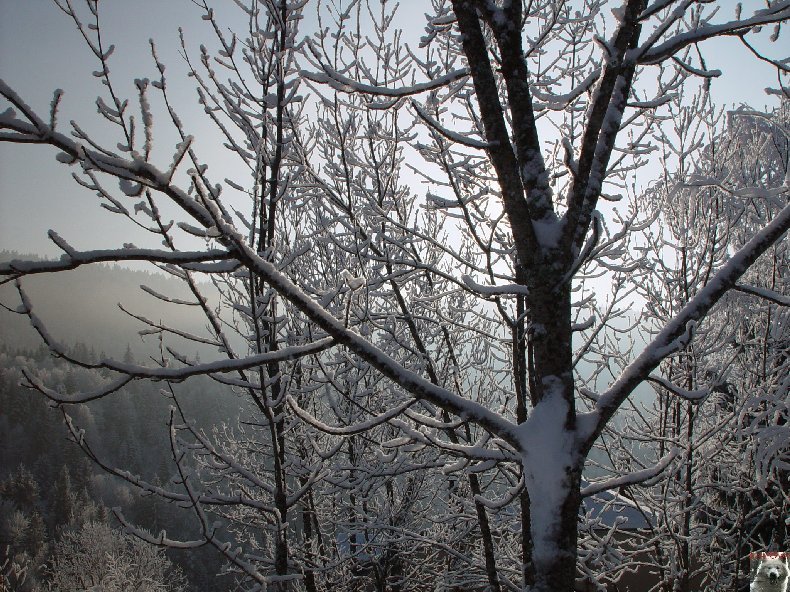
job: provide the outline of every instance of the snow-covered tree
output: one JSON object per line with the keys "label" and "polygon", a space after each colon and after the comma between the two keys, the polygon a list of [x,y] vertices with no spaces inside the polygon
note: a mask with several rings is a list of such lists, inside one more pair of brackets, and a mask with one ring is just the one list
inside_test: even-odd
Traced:
{"label": "snow-covered tree", "polygon": [[54,546],[53,553],[47,568],[48,575],[47,584],[52,591],[62,592],[77,590],[111,592],[130,590],[138,590],[142,592],[179,592],[184,590],[184,576],[165,555],[164,550],[147,544],[135,537],[120,532],[105,524],[90,522],[75,530],[66,532]]}
{"label": "snow-covered tree", "polygon": [[27,554],[23,553],[14,554],[9,545],[3,544],[0,548],[0,584],[3,590],[16,590],[23,591],[31,588],[33,579],[29,577],[31,571],[31,559]]}
{"label": "snow-covered tree", "polygon": [[[582,485],[585,461],[619,410],[652,374],[673,397],[694,397],[665,365],[685,359],[698,325],[759,258],[775,247],[790,226],[786,178],[769,196],[777,211],[756,225],[737,225],[740,238],[717,258],[704,285],[670,308],[637,356],[621,343],[622,323],[617,320],[643,262],[628,255],[634,232],[659,223],[650,208],[611,206],[633,190],[634,175],[665,137],[668,116],[685,130],[684,113],[670,108],[676,95],[719,75],[703,57],[706,40],[724,35],[740,40],[784,75],[787,64],[764,56],[752,43],[763,27],[775,27],[774,42],[790,14],[786,0],[747,10],[724,3],[687,0],[561,1],[432,0],[420,4],[426,33],[416,44],[405,43],[393,2],[237,2],[247,23],[244,32],[229,32],[206,2],[198,1],[212,41],[194,57],[184,32],[181,40],[201,106],[248,177],[248,182],[198,156],[203,146],[180,118],[153,42],[155,78],[135,80],[135,100],[124,99],[110,66],[113,48],[102,38],[97,0],[78,10],[70,0],[55,0],[84,36],[99,65],[94,75],[104,84],[96,107],[119,138],[90,134],[75,121],[67,134],[57,122],[63,93],[56,91],[48,116],[42,116],[4,80],[0,92],[9,107],[0,115],[0,141],[51,145],[61,164],[79,167],[75,179],[99,197],[102,206],[162,243],[150,249],[126,241],[105,250],[82,251],[53,230],[49,236],[65,253],[57,262],[13,261],[0,265],[0,274],[17,284],[24,313],[54,353],[81,366],[111,371],[113,377],[93,390],[60,389],[28,370],[26,381],[62,408],[75,441],[102,467],[144,490],[186,507],[196,519],[198,535],[188,542],[136,532],[151,543],[186,548],[211,544],[240,572],[263,589],[316,588],[348,572],[386,589],[522,589],[539,592],[572,590],[577,575],[578,521],[583,497],[659,477],[677,453],[674,448],[641,470]],[[65,350],[47,330],[24,289],[25,277],[99,262],[144,260],[185,281],[192,295],[188,301],[145,290],[164,304],[196,307],[207,318],[206,334],[194,335],[161,321],[137,317],[159,341],[161,354],[155,365],[92,359]],[[68,407],[109,395],[135,380],[161,381],[174,405],[168,424],[177,478],[162,487],[111,465],[70,418]],[[239,427],[208,434],[189,422],[178,384],[201,374],[244,394]],[[178,138],[172,153],[162,156],[153,144],[160,115]],[[219,352],[209,362],[186,355],[178,339],[205,344]],[[196,280],[208,274],[219,289],[221,302],[211,304]],[[317,31],[298,30],[306,10],[318,10]],[[593,281],[608,277],[612,291],[603,294]]]}

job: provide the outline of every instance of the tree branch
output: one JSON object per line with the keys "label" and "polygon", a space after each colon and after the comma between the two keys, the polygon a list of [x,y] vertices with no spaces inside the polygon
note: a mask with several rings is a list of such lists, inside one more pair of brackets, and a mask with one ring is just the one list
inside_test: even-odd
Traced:
{"label": "tree branch", "polygon": [[578,437],[584,451],[588,451],[614,413],[639,384],[648,378],[650,374],[673,350],[673,343],[686,332],[688,324],[700,321],[721,298],[729,290],[735,286],[738,280],[760,256],[785,234],[790,227],[790,205],[786,205],[778,215],[735,254],[664,328],[632,363],[625,368],[619,377],[599,399],[593,411],[580,416]]}

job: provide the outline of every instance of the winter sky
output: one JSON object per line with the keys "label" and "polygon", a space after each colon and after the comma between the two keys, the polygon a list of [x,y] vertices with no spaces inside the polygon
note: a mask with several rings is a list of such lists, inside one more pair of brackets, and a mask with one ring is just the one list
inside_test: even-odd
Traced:
{"label": "winter sky", "polygon": [[[98,208],[92,193],[77,186],[70,178],[70,170],[56,162],[53,150],[47,147],[0,144],[0,249],[52,256],[61,253],[47,238],[47,229],[57,229],[76,247],[88,248],[109,247],[118,244],[118,238],[128,232],[128,224]],[[63,130],[73,118],[100,136],[94,101],[101,86],[91,73],[98,66],[69,18],[49,0],[0,0],[0,77],[45,115],[54,89],[61,88],[66,92],[60,119]],[[147,39],[152,38],[157,42],[160,59],[167,64],[170,84],[190,132],[198,138],[213,135],[210,125],[195,106],[195,94],[184,74],[184,63],[178,52],[178,27],[183,26],[189,46],[194,52],[210,33],[197,8],[188,0],[101,0],[102,26],[106,39],[117,46],[111,62],[111,74],[131,96],[133,78],[155,76]],[[735,38],[707,42],[703,48],[708,67],[723,70],[723,76],[713,84],[714,99],[724,107],[746,103],[756,108],[775,105],[778,99],[765,95],[764,88],[778,86],[773,69],[755,60]],[[423,14],[428,3],[423,0],[401,0],[402,22],[415,28],[405,36],[416,40],[422,30]],[[219,11],[224,3],[234,15],[238,12],[230,0],[217,0],[213,3]],[[762,4],[756,0],[743,2],[745,11]],[[163,150],[173,144],[165,134],[159,143]],[[309,7],[305,25],[309,26],[316,21]],[[731,10],[729,1],[722,3],[727,12]],[[75,6],[81,6],[82,0],[72,0]],[[732,18],[732,14],[723,14],[722,20]]]}

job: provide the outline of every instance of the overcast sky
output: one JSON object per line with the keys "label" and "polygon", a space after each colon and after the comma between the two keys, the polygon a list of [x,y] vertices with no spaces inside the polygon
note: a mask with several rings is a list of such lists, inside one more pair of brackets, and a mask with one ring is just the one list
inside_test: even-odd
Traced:
{"label": "overcast sky", "polygon": [[[77,248],[113,247],[129,228],[121,219],[98,208],[93,194],[77,186],[70,179],[71,170],[56,162],[52,148],[37,146],[5,145],[0,143],[0,249],[55,256],[60,251],[45,238],[48,228],[58,229]],[[91,73],[98,66],[68,17],[49,0],[0,0],[0,76],[42,113],[47,113],[53,89],[62,88],[66,91],[61,118],[62,129],[72,117],[93,130],[96,120],[94,101],[100,85]],[[110,64],[116,80],[126,83],[129,90],[134,77],[154,77],[154,69],[148,51],[148,38],[157,40],[161,59],[168,65],[169,82],[179,105],[186,108],[183,116],[194,135],[210,134],[207,121],[194,106],[194,92],[183,74],[184,64],[178,53],[178,26],[183,26],[194,49],[207,33],[207,23],[200,18],[200,11],[188,0],[102,0],[103,29],[105,37],[118,46]],[[714,83],[714,98],[722,105],[730,106],[745,102],[757,108],[775,104],[777,99],[766,96],[763,88],[777,85],[775,71],[751,58],[736,39],[714,40],[705,46],[708,67],[721,69],[725,75]],[[415,23],[415,35],[422,32],[426,0],[401,0],[404,22]],[[215,6],[226,4],[234,11],[231,0],[216,0]],[[760,6],[760,1],[743,2],[745,7]]]}

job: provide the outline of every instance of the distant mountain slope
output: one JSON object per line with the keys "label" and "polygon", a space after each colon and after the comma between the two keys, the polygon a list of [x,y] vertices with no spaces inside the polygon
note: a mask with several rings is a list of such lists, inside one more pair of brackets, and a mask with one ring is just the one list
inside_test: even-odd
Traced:
{"label": "distant mountain slope", "polygon": [[[207,336],[205,318],[197,307],[180,306],[163,302],[142,291],[141,284],[169,297],[194,300],[182,281],[159,272],[153,273],[133,270],[115,265],[91,265],[58,274],[32,276],[24,279],[22,285],[32,302],[36,314],[44,320],[52,336],[66,345],[81,342],[93,347],[95,351],[114,356],[121,356],[129,345],[136,357],[148,355],[158,347],[158,339],[151,335],[142,340],[137,333],[146,326],[118,309],[119,302],[128,310],[155,321],[163,321],[170,326],[195,334]],[[0,342],[19,348],[36,348],[42,342],[31,326],[26,316],[0,310]],[[15,310],[20,304],[20,298],[13,284],[0,285],[0,302]],[[35,257],[0,250],[0,262],[15,259],[35,259]],[[198,348],[193,344],[182,345],[182,352],[191,356],[196,352],[214,354],[208,347]],[[210,299],[216,297],[216,290],[208,283],[201,286]],[[170,344],[179,343],[179,338],[167,338]]]}

